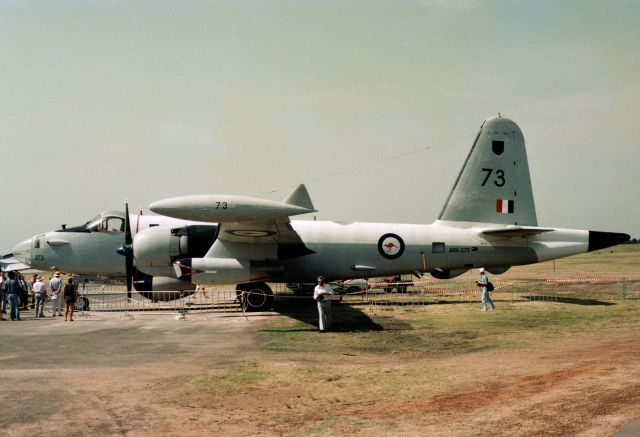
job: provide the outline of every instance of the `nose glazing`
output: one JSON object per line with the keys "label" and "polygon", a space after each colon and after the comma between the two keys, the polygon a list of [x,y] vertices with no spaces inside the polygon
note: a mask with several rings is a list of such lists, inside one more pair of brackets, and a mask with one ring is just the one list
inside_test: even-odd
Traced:
{"label": "nose glazing", "polygon": [[21,262],[30,266],[31,262],[31,251],[32,243],[33,239],[31,238],[18,243],[13,249],[13,255]]}

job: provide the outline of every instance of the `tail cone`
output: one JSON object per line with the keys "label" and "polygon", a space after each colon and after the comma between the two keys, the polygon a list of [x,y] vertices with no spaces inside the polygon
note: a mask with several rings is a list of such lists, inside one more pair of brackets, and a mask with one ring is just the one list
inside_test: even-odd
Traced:
{"label": "tail cone", "polygon": [[589,252],[609,247],[625,243],[625,242],[629,241],[630,237],[628,234],[620,233],[601,232],[593,231],[589,231],[589,241],[588,252]]}

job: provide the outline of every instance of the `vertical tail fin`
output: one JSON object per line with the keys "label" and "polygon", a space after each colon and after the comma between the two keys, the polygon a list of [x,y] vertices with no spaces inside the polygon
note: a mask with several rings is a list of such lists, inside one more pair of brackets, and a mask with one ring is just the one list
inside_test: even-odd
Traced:
{"label": "vertical tail fin", "polygon": [[440,215],[438,220],[491,223],[508,225],[537,226],[537,221],[524,140],[521,130],[513,121],[499,116],[488,118],[482,125],[469,154]]}

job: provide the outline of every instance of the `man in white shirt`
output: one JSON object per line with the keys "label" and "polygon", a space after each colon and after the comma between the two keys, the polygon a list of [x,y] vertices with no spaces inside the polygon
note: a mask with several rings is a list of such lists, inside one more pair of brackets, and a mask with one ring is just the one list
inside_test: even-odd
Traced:
{"label": "man in white shirt", "polygon": [[324,284],[324,276],[318,276],[317,281],[317,285],[314,290],[314,298],[317,302],[319,317],[319,332],[327,332],[331,324],[331,296],[333,293],[333,288],[328,284]]}
{"label": "man in white shirt", "polygon": [[42,276],[38,276],[35,283],[33,284],[32,289],[34,295],[35,301],[35,317],[44,317],[44,304],[46,300],[46,285],[44,284]]}
{"label": "man in white shirt", "polygon": [[55,272],[54,276],[49,282],[49,289],[51,293],[52,309],[53,317],[58,316],[62,316],[62,282],[60,278],[60,272]]}

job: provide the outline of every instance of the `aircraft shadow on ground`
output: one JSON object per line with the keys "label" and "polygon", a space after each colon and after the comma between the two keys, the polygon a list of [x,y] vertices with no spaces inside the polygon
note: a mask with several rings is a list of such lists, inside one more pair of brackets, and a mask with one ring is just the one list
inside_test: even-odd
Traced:
{"label": "aircraft shadow on ground", "polygon": [[548,296],[542,296],[531,295],[527,296],[522,296],[522,297],[531,301],[545,301],[561,303],[568,304],[580,305],[593,306],[607,306],[616,305],[616,303],[597,300],[595,299],[584,299],[564,297],[559,297],[551,298]]}
{"label": "aircraft shadow on ground", "polygon": [[[336,332],[377,331],[388,330],[411,329],[410,325],[393,319],[389,317],[376,317],[376,321],[359,309],[348,304],[335,301],[332,304],[332,318],[331,331]],[[316,302],[312,300],[285,301],[274,302],[274,311],[291,318],[313,326],[309,328],[301,328],[301,330],[317,330],[318,322],[318,312]]]}

